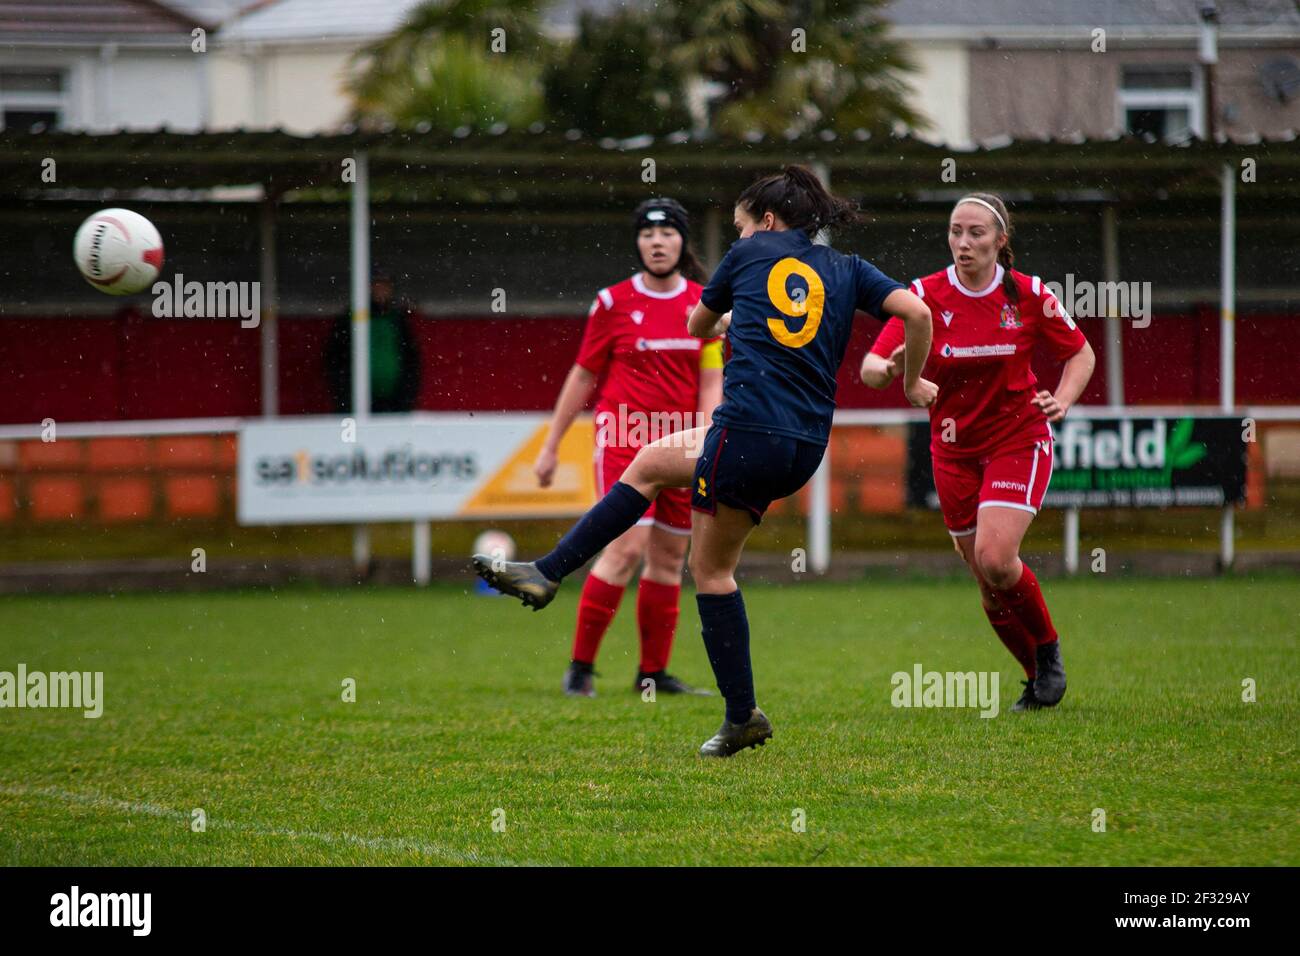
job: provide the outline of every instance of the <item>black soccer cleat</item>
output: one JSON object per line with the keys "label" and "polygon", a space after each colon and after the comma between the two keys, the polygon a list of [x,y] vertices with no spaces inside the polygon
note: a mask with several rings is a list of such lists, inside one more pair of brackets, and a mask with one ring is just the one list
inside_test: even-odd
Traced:
{"label": "black soccer cleat", "polygon": [[595,673],[593,665],[574,660],[570,662],[564,676],[563,686],[564,692],[567,696],[595,697],[594,682]]}
{"label": "black soccer cleat", "polygon": [[1040,705],[1049,707],[1054,706],[1062,699],[1066,691],[1066,676],[1060,654],[1059,641],[1054,641],[1050,643],[1038,645],[1036,650],[1037,662],[1036,677],[1033,684],[1034,695]]}
{"label": "black soccer cleat", "polygon": [[1013,712],[1021,712],[1042,709],[1043,705],[1036,700],[1034,689],[1034,681],[1025,679],[1022,683],[1025,689],[1020,698],[1015,702],[1011,708]]}
{"label": "black soccer cleat", "polygon": [[532,562],[505,562],[486,554],[475,554],[472,559],[472,567],[476,574],[501,593],[519,598],[524,605],[531,607],[534,611],[542,609],[552,601],[560,585],[547,579]]}
{"label": "black soccer cleat", "polygon": [[736,725],[725,718],[718,732],[701,746],[699,754],[706,757],[728,757],[746,748],[764,745],[773,735],[771,723],[762,711],[755,707],[746,723]]}
{"label": "black soccer cleat", "polygon": [[706,689],[696,688],[669,674],[665,671],[651,672],[638,672],[634,686],[634,690],[640,692],[645,689],[642,685],[644,680],[653,680],[656,693],[701,696],[712,696],[712,692]]}

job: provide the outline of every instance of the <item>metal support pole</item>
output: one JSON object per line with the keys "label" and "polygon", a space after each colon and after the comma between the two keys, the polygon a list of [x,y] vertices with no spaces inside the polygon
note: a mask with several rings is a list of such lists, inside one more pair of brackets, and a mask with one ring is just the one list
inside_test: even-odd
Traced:
{"label": "metal support pole", "polygon": [[[1106,342],[1105,355],[1108,404],[1118,407],[1124,405],[1123,318],[1115,313],[1112,306],[1106,317]],[[1108,283],[1119,282],[1119,252],[1117,214],[1114,206],[1106,205],[1102,212],[1103,278]]]}
{"label": "metal support pole", "polygon": [[1224,411],[1231,411],[1235,405],[1235,229],[1236,221],[1235,198],[1236,173],[1232,165],[1226,163],[1222,168],[1221,255],[1221,347],[1220,362],[1221,384],[1221,406]]}
{"label": "metal support pole", "polygon": [[1065,508],[1064,519],[1064,539],[1063,543],[1064,567],[1067,575],[1072,576],[1077,573],[1079,565],[1079,529],[1080,509],[1076,507]]}
{"label": "metal support pole", "polygon": [[[1221,387],[1221,409],[1229,413],[1235,408],[1235,313],[1236,171],[1232,165],[1225,163],[1222,168],[1221,257],[1221,315],[1220,324],[1221,344],[1220,365]],[[1235,559],[1235,512],[1233,504],[1225,504],[1221,518],[1220,564],[1223,571],[1231,568]]]}
{"label": "metal support pole", "polygon": [[[370,292],[370,224],[368,158],[363,150],[355,155],[355,180],[352,186],[351,209],[352,395],[353,414],[360,430],[370,413],[371,399],[370,393],[369,318]],[[371,556],[369,528],[358,524],[353,531],[353,563],[358,574],[365,575],[369,571]]]}
{"label": "metal support pole", "polygon": [[371,407],[369,338],[370,272],[370,226],[368,160],[363,150],[355,156],[356,169],[351,198],[351,289],[352,311],[352,374],[353,412],[358,422],[369,415]]}
{"label": "metal support pole", "polygon": [[259,205],[260,271],[259,281],[261,366],[261,403],[263,416],[271,419],[278,414],[278,286],[275,221],[276,200],[267,195]]}
{"label": "metal support pole", "polygon": [[828,571],[830,559],[830,448],[828,443],[825,455],[812,479],[812,491],[808,522],[809,560],[811,569],[819,575]]}
{"label": "metal support pole", "polygon": [[412,575],[414,583],[421,586],[427,585],[431,579],[431,523],[425,520],[412,523]]}
{"label": "metal support pole", "polygon": [[[831,463],[830,444],[828,440],[826,451],[811,483],[811,499],[808,517],[807,535],[809,546],[809,563],[814,573],[822,574],[829,568],[831,543],[830,473]],[[829,169],[824,163],[813,163],[812,168],[826,188],[830,188]],[[821,230],[814,240],[819,244],[830,244],[827,230]]]}
{"label": "metal support pole", "polygon": [[706,266],[710,273],[717,268],[723,255],[723,248],[721,215],[717,207],[711,207],[705,212],[704,227],[704,247],[703,252]]}
{"label": "metal support pole", "polygon": [[368,575],[371,563],[371,547],[370,528],[365,525],[353,525],[352,558],[355,573],[360,577],[364,577]]}

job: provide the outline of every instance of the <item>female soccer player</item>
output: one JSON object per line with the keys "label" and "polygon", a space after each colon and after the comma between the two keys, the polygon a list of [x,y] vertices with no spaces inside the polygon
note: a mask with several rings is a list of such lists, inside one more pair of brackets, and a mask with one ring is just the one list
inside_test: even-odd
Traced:
{"label": "female soccer player", "polygon": [[811,241],[820,230],[854,220],[853,205],[828,193],[810,169],[794,165],[750,185],[736,201],[733,220],[740,236],[725,256],[690,317],[690,334],[707,340],[728,331],[732,352],[724,370],[724,394],[710,427],[669,436],[643,448],[623,476],[549,554],[534,563],[504,563],[476,554],[473,566],[491,585],[537,609],[549,603],[563,578],[579,568],[602,546],[633,525],[665,487],[692,487],[693,518],[690,560],[706,649],[727,710],[721,729],[700,748],[701,755],[724,757],[765,742],[773,734],[770,722],[756,705],[749,651],[749,629],[742,596],[733,576],[746,539],[773,500],[793,494],[809,480],[823,458],[835,403],[836,371],[843,358],[856,309],[899,317],[905,327],[904,382],[909,402],[924,407],[934,399],[934,387],[920,376],[930,344],[930,313],[924,302],[868,263]]}
{"label": "female soccer player", "polygon": [[[947,237],[954,264],[911,284],[937,316],[927,372],[939,391],[930,411],[934,481],[944,520],[956,548],[975,576],[989,623],[1026,672],[1025,691],[1012,710],[1022,711],[1057,705],[1066,691],[1066,682],[1057,635],[1034,573],[1019,557],[1020,544],[1046,493],[1052,470],[1053,440],[1049,422],[1059,422],[1083,392],[1096,365],[1092,348],[1042,280],[1013,270],[1012,224],[1004,202],[992,193],[973,193],[959,200],[951,213]],[[891,318],[865,358],[860,374],[868,385],[884,389],[898,374],[903,328]],[[1029,363],[1039,343],[1065,365],[1056,392],[1038,389]]]}
{"label": "female soccer player", "polygon": [[[670,433],[708,421],[722,394],[722,342],[717,339],[707,342],[686,335],[686,320],[699,298],[703,273],[689,245],[689,217],[677,201],[661,198],[643,201],[634,214],[635,244],[642,269],[632,277],[600,291],[591,308],[579,352],[558,397],[547,437],[533,469],[542,488],[551,485],[557,465],[557,449],[570,426],[597,386],[595,480],[600,495],[619,480],[639,448],[659,432]],[[637,590],[637,617],[640,640],[640,662],[635,687],[649,677],[658,693],[697,693],[692,687],[666,672],[678,619],[680,589],[691,525],[689,491],[667,488],[634,525],[604,548],[584,583],[579,603],[571,660],[562,684],[567,695],[594,696],[594,664],[601,641],[616,614],[626,586],[644,561]]]}

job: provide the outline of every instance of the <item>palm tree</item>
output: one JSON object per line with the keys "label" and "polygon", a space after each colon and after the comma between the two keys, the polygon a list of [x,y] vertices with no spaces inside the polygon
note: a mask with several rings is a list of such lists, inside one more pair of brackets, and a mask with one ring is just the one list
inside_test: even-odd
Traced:
{"label": "palm tree", "polygon": [[887,37],[888,24],[879,15],[887,0],[805,0],[786,4],[772,0],[716,0],[701,2],[670,1],[665,11],[679,39],[673,55],[677,65],[709,81],[718,93],[712,101],[711,129],[726,135],[802,133],[820,127],[847,133],[860,128],[884,133],[898,126],[922,128],[929,124],[906,104],[908,89],[902,75],[914,68],[898,42]]}
{"label": "palm tree", "polygon": [[[898,43],[890,39],[880,11],[888,0],[667,0],[601,17],[583,14],[578,39],[562,49],[541,35],[538,0],[432,0],[417,7],[397,31],[357,53],[351,87],[360,121],[387,121],[406,126],[427,123],[439,129],[482,128],[501,123],[516,127],[544,119],[605,137],[668,132],[686,125],[692,112],[701,113],[699,91],[703,86],[711,113],[695,124],[725,135],[802,133],[815,129],[888,131],[898,126],[923,128],[926,121],[907,106],[904,73],[912,68]],[[491,52],[493,30],[503,30],[506,52]],[[804,49],[797,49],[796,31],[803,31]]]}
{"label": "palm tree", "polygon": [[363,123],[391,122],[404,127],[425,123],[436,129],[485,128],[498,123],[522,127],[545,116],[541,78],[548,46],[539,29],[538,4],[535,0],[431,0],[415,8],[398,30],[358,51],[353,58],[348,88],[353,96],[355,117]]}
{"label": "palm tree", "polygon": [[690,126],[684,74],[672,63],[667,25],[650,10],[625,9],[603,17],[584,11],[580,17],[578,35],[571,45],[554,58],[544,77],[548,112],[552,121],[604,136],[624,137],[647,133],[657,135],[684,129]]}

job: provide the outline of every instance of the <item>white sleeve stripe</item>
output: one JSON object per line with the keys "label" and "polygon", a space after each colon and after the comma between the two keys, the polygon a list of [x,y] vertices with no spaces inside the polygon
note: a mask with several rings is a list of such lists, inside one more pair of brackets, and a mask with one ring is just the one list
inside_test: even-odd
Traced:
{"label": "white sleeve stripe", "polygon": [[912,286],[917,296],[923,299],[924,297],[924,289],[921,280],[918,278],[913,280]]}
{"label": "white sleeve stripe", "polygon": [[608,310],[613,307],[613,298],[607,287],[600,290],[598,294],[599,299],[605,306]]}
{"label": "white sleeve stripe", "polygon": [[1034,295],[1039,295],[1041,291],[1041,281],[1040,277],[1036,275],[1032,277],[1031,288]]}

